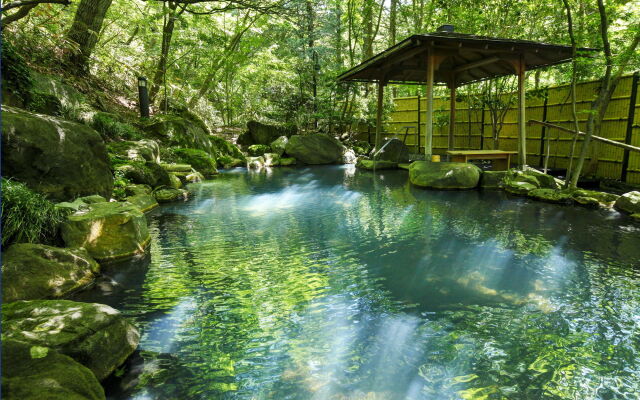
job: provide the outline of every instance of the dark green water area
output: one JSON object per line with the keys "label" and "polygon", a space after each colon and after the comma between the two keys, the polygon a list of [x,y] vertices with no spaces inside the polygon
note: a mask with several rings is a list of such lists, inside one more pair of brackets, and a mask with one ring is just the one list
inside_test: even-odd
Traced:
{"label": "dark green water area", "polygon": [[148,216],[153,238],[149,261],[108,270],[106,278],[80,298],[116,306],[141,328],[140,352],[107,385],[107,395],[114,399],[531,399],[637,399],[640,392],[640,225],[614,212],[553,205],[507,196],[501,192],[451,192],[423,190],[409,186],[406,171],[361,172],[347,165],[251,172],[241,169],[224,172],[215,180],[193,186],[194,200],[162,207]]}

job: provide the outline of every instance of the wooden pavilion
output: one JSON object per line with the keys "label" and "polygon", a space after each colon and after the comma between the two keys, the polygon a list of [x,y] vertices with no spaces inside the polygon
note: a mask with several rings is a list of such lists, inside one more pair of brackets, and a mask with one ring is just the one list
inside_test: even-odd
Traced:
{"label": "wooden pavilion", "polygon": [[[456,88],[466,84],[508,75],[518,75],[518,160],[521,167],[526,165],[525,98],[525,71],[572,61],[572,46],[559,45],[523,40],[496,38],[456,33],[451,25],[443,25],[436,33],[413,35],[340,75],[337,81],[378,82],[377,98],[376,149],[380,146],[379,139],[381,131],[383,95],[384,86],[391,83],[416,84],[426,84],[425,157],[430,161],[432,154],[433,119],[433,86],[437,83],[445,83],[450,90],[450,118],[448,138],[448,150],[453,150],[454,127],[456,98]],[[594,49],[579,48],[580,53]]]}

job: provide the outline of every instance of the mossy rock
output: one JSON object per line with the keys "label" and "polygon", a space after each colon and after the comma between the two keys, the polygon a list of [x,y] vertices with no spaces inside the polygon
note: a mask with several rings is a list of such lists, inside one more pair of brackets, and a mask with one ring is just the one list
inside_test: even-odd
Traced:
{"label": "mossy rock", "polygon": [[398,168],[398,164],[392,161],[380,160],[376,161],[372,160],[362,159],[357,161],[356,167],[359,168],[369,170],[373,170],[394,169]]}
{"label": "mossy rock", "polygon": [[265,161],[264,157],[260,156],[256,157],[247,157],[247,168],[250,169],[260,169],[264,167],[265,165]]}
{"label": "mossy rock", "polygon": [[525,172],[514,169],[509,171],[503,181],[503,186],[506,191],[512,194],[521,195],[527,195],[532,190],[540,188],[553,189],[557,189],[559,188],[555,180],[552,176],[531,170]]}
{"label": "mossy rock", "polygon": [[179,177],[174,174],[175,173],[171,173],[169,174],[170,180],[170,184],[169,186],[176,189],[180,189],[182,186],[182,182]]}
{"label": "mossy rock", "polygon": [[482,171],[476,166],[470,163],[440,162],[417,161],[410,164],[409,176],[411,183],[417,186],[438,189],[473,189],[478,185]]}
{"label": "mossy rock", "polygon": [[288,143],[288,137],[286,136],[280,136],[275,140],[271,143],[270,148],[271,146],[271,152],[275,153],[282,157],[284,153],[286,148],[286,144]]}
{"label": "mossy rock", "polygon": [[104,390],[100,383],[91,370],[66,355],[60,353],[52,348],[34,345],[11,339],[2,340],[2,396],[8,400],[105,400]]}
{"label": "mossy rock", "polygon": [[242,152],[237,146],[223,138],[215,136],[211,136],[211,140],[214,146],[214,152],[213,156],[218,160],[219,166],[223,166],[220,163],[219,158],[225,156],[231,157],[233,159],[240,160],[240,165],[245,164],[245,156]]}
{"label": "mossy rock", "polygon": [[392,138],[382,145],[382,147],[375,153],[373,157],[375,160],[388,161],[399,163],[405,163],[409,161],[409,148],[400,140],[396,138]]}
{"label": "mossy rock", "polygon": [[528,191],[528,196],[532,198],[537,200],[551,203],[562,204],[568,204],[572,203],[573,199],[571,193],[566,191],[555,189],[539,188]]}
{"label": "mossy rock", "polygon": [[248,151],[249,155],[253,157],[257,157],[262,156],[270,151],[270,146],[261,144],[256,144],[248,147],[247,151]]}
{"label": "mossy rock", "polygon": [[90,369],[99,380],[106,378],[136,349],[140,336],[138,330],[116,310],[106,305],[65,300],[34,300],[32,301],[18,301],[3,305],[2,322],[3,328],[2,339],[14,339],[36,346],[48,347],[68,356]]}
{"label": "mossy rock", "polygon": [[81,196],[97,194],[107,198],[111,196],[113,185],[113,176],[105,145],[99,134],[87,126],[63,120],[31,113],[10,107],[2,107],[2,173],[5,178],[12,177],[24,183],[31,189],[56,201],[69,201]]}
{"label": "mossy rock", "polygon": [[266,167],[271,167],[280,165],[280,156],[276,153],[265,153],[263,157],[264,157]]}
{"label": "mossy rock", "polygon": [[226,169],[232,168],[240,166],[244,166],[246,162],[246,156],[241,159],[234,158],[230,156],[226,156],[221,156],[217,159],[219,167],[220,166]]}
{"label": "mossy rock", "polygon": [[640,191],[633,191],[624,194],[615,200],[614,208],[619,211],[630,214],[640,214]]}
{"label": "mossy rock", "polygon": [[101,268],[85,249],[74,249],[60,248],[38,244],[19,243],[11,246],[2,254],[2,275],[3,279],[2,298],[4,303],[20,300],[28,300],[61,298],[91,285]]}
{"label": "mossy rock", "polygon": [[202,150],[186,148],[175,148],[174,153],[178,161],[185,164],[189,164],[192,168],[196,170],[206,177],[211,177],[218,174],[216,167],[217,163],[215,159],[211,157],[208,153]]}
{"label": "mossy rock", "polygon": [[480,187],[484,189],[498,189],[504,187],[504,179],[508,176],[508,171],[484,171],[481,176],[480,183]]}
{"label": "mossy rock", "polygon": [[589,190],[581,189],[576,189],[571,192],[572,198],[579,204],[591,208],[608,208],[612,207],[619,196],[609,193]]}
{"label": "mossy rock", "polygon": [[180,201],[186,201],[188,198],[188,191],[181,189],[177,189],[170,187],[162,187],[154,190],[153,194],[158,203],[166,203]]}
{"label": "mossy rock", "polygon": [[130,185],[125,186],[125,194],[128,196],[133,196],[141,194],[150,194],[152,193],[152,189],[149,185],[139,184],[134,184]]}
{"label": "mossy rock", "polygon": [[166,164],[164,163],[159,165],[168,172],[171,173],[184,172],[189,173],[193,170],[191,165],[189,164],[174,164],[176,163]]}
{"label": "mossy rock", "polygon": [[290,137],[285,150],[288,155],[306,164],[328,164],[339,163],[342,159],[344,147],[339,141],[327,135],[321,134],[311,134],[309,135],[295,135]]}
{"label": "mossy rock", "polygon": [[193,148],[206,151],[211,154],[214,147],[214,142],[205,125],[199,120],[195,120],[184,115],[168,114],[157,115],[141,125],[142,129],[164,144],[165,146],[187,148]]}
{"label": "mossy rock", "polygon": [[78,199],[86,204],[103,203],[108,201],[105,197],[98,195],[92,195],[90,196],[85,196]]}
{"label": "mossy rock", "polygon": [[[118,115],[104,112],[96,112],[91,118],[90,125],[106,140],[134,140],[142,138],[143,136],[142,132],[134,126],[123,121]],[[148,160],[157,162],[157,160],[153,158],[149,158]]]}
{"label": "mossy rock", "polygon": [[369,142],[363,141],[356,141],[353,146],[353,149],[355,153],[359,156],[364,156],[368,155],[371,151],[372,150],[372,146]]}
{"label": "mossy rock", "polygon": [[282,166],[292,166],[296,164],[296,159],[292,157],[288,157],[284,158],[280,158],[279,165]]}
{"label": "mossy rock", "polygon": [[159,164],[152,162],[141,162],[133,161],[128,164],[123,165],[118,167],[117,170],[121,172],[126,179],[136,184],[144,184],[153,187],[165,185],[170,185],[170,179],[167,171]]}
{"label": "mossy rock", "polygon": [[[282,136],[290,137],[296,134],[297,130],[295,126],[278,126],[261,123],[257,121],[249,121],[247,124],[248,131],[251,137],[253,144],[260,144],[269,146],[274,140]],[[263,155],[261,154],[257,154],[256,156]]]}
{"label": "mossy rock", "polygon": [[152,210],[159,206],[159,205],[154,196],[150,194],[139,194],[135,195],[126,197],[126,201],[132,204],[138,208],[144,213]]}
{"label": "mossy rock", "polygon": [[87,209],[83,209],[67,217],[67,221],[62,224],[61,231],[63,240],[68,247],[84,247],[92,257],[101,263],[105,263],[130,258],[143,254],[150,241],[150,237],[145,216],[138,207],[126,202],[91,203]]}
{"label": "mossy rock", "polygon": [[27,104],[27,109],[36,113],[45,114],[53,116],[62,116],[63,112],[63,107],[61,102],[56,96],[46,93],[35,91],[32,92],[29,100]]}

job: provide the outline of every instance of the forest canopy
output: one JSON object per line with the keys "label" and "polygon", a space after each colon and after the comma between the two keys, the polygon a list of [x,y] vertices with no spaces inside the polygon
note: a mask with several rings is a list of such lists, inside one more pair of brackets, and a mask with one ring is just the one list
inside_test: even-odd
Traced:
{"label": "forest canopy", "polygon": [[[18,0],[5,4],[2,18],[4,42],[36,68],[84,79],[90,78],[106,91],[116,94],[122,104],[133,109],[136,101],[138,75],[148,77],[152,102],[159,111],[167,107],[188,107],[212,125],[236,126],[257,118],[326,131],[339,124],[372,121],[376,100],[370,87],[360,84],[337,84],[335,79],[340,73],[413,34],[433,32],[441,24],[454,24],[457,32],[571,45],[571,33],[576,45],[604,50],[594,57],[580,58],[576,65],[576,79],[581,80],[600,79],[607,73],[628,72],[640,67],[640,58],[637,47],[640,36],[640,1],[565,0],[545,1],[485,0],[481,1],[375,0],[242,0],[220,1],[196,0],[71,0]],[[528,72],[528,87],[539,88],[572,80],[571,64]],[[484,82],[462,88],[469,93],[510,89],[514,80],[507,78],[500,82]],[[395,96],[413,95],[424,89],[418,86],[396,86],[391,93]],[[572,14],[570,33],[567,23],[567,9]]]}

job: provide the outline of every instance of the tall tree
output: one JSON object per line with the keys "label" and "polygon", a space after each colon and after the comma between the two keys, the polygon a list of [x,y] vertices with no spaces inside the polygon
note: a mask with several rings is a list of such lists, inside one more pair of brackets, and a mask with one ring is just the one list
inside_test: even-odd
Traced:
{"label": "tall tree", "polygon": [[113,0],[81,0],[78,6],[73,23],[67,34],[68,40],[77,44],[77,49],[69,54],[67,62],[77,74],[84,74],[88,73],[89,61],[91,55],[97,43],[104,19]]}

